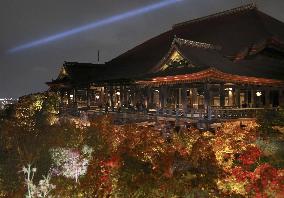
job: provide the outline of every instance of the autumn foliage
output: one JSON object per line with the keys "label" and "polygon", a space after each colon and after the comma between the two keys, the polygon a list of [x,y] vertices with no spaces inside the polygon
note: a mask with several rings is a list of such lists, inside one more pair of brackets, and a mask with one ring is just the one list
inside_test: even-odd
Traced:
{"label": "autumn foliage", "polygon": [[0,197],[23,197],[26,191],[24,176],[20,171],[28,162],[38,169],[34,180],[36,184],[42,175],[51,175],[50,181],[55,188],[48,195],[55,197],[165,197],[255,197],[259,198],[284,197],[284,171],[281,156],[281,138],[277,138],[277,144],[266,135],[264,139],[259,131],[264,131],[263,122],[247,121],[224,122],[213,132],[202,132],[192,127],[181,126],[180,128],[168,127],[168,123],[162,122],[135,124],[115,125],[110,115],[97,116],[86,120],[79,117],[57,116],[53,105],[54,98],[49,101],[50,96],[41,95],[24,100],[15,106],[11,115],[1,118],[0,129],[1,162],[0,167]]}

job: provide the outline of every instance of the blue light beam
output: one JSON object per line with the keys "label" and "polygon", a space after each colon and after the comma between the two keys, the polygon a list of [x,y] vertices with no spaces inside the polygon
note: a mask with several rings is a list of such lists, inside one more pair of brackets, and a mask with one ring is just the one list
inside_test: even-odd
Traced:
{"label": "blue light beam", "polygon": [[88,24],[78,27],[59,33],[43,38],[12,48],[8,50],[8,53],[13,53],[21,51],[30,48],[36,47],[54,41],[58,40],[62,38],[66,37],[83,32],[88,30],[97,28],[103,26],[126,19],[127,18],[133,17],[165,7],[180,2],[184,0],[164,0],[160,2],[148,5],[144,7],[139,8],[120,14],[116,15]]}

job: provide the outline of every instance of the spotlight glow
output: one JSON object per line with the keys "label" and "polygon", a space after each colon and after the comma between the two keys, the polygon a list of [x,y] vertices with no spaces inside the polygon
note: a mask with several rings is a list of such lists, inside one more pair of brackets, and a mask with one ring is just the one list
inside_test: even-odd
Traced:
{"label": "spotlight glow", "polygon": [[49,43],[50,42],[66,37],[82,32],[92,29],[111,24],[112,23],[120,21],[125,19],[128,18],[136,16],[149,12],[168,6],[178,2],[184,1],[182,0],[164,0],[157,3],[151,4],[144,7],[139,8],[123,13],[116,15],[88,24],[78,27],[59,33],[43,38],[21,45],[18,46],[8,50],[8,53],[12,53],[24,50],[30,48]]}

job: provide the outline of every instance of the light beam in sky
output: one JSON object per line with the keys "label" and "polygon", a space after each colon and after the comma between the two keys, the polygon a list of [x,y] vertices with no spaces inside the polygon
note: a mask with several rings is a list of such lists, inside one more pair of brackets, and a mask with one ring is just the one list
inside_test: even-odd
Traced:
{"label": "light beam in sky", "polygon": [[8,50],[8,53],[12,53],[24,50],[30,48],[42,45],[57,40],[82,32],[100,27],[132,17],[136,16],[162,8],[176,3],[184,0],[164,0],[157,3],[152,4],[123,13],[116,15],[97,21],[77,27],[72,29],[43,38],[12,48]]}

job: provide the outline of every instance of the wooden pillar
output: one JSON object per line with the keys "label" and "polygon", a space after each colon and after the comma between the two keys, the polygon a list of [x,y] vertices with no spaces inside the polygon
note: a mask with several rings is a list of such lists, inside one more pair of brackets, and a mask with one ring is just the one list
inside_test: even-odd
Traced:
{"label": "wooden pillar", "polygon": [[136,106],[137,101],[136,96],[136,87],[132,86],[130,88],[130,92],[131,104],[132,106]]}
{"label": "wooden pillar", "polygon": [[187,108],[188,104],[187,95],[187,89],[185,85],[183,85],[182,88],[181,99],[182,97],[182,104],[183,112],[186,113],[187,113],[188,109]]}
{"label": "wooden pillar", "polygon": [[124,88],[124,103],[126,107],[128,107],[129,97],[130,97],[129,94],[129,90],[125,85]]}
{"label": "wooden pillar", "polygon": [[70,96],[71,95],[71,91],[69,89],[67,92],[67,97],[68,107],[71,107],[71,102],[72,104]]}
{"label": "wooden pillar", "polygon": [[198,97],[197,88],[193,88],[192,91],[192,101],[193,107],[192,105],[193,109],[198,109]]}
{"label": "wooden pillar", "polygon": [[118,90],[119,94],[118,97],[119,101],[118,106],[121,107],[122,107],[123,103],[123,86],[119,86],[119,92]]}
{"label": "wooden pillar", "polygon": [[268,88],[266,88],[264,92],[265,96],[264,95],[265,99],[265,107],[268,108],[272,105],[269,104],[271,104],[270,99],[270,89]]}
{"label": "wooden pillar", "polygon": [[165,107],[166,109],[169,105],[168,104],[168,102],[170,91],[170,87],[168,85],[164,85],[166,86],[165,89],[165,98],[164,99],[165,103]]}
{"label": "wooden pillar", "polygon": [[163,100],[163,95],[162,90],[163,92],[161,85],[158,90],[159,90],[159,108],[163,108],[164,107]]}
{"label": "wooden pillar", "polygon": [[152,99],[151,95],[152,93],[152,89],[149,87],[146,88],[146,93],[147,97],[146,95],[147,100],[147,104],[146,108],[150,108],[149,107],[152,102],[151,97]]}
{"label": "wooden pillar", "polygon": [[204,108],[207,115],[208,120],[211,120],[211,103],[210,105],[211,97],[210,90],[210,86],[209,84],[205,84],[204,87]]}
{"label": "wooden pillar", "polygon": [[63,106],[64,106],[64,91],[60,90],[59,92],[60,98],[60,105]]}
{"label": "wooden pillar", "polygon": [[241,107],[240,100],[240,91],[239,87],[236,87],[235,90],[235,95],[234,93],[235,101],[235,106],[239,108]]}
{"label": "wooden pillar", "polygon": [[72,106],[73,108],[77,108],[77,96],[76,89],[75,87],[72,91],[73,98],[72,102]]}
{"label": "wooden pillar", "polygon": [[103,105],[105,105],[107,101],[107,98],[105,94],[105,87],[101,87],[101,90],[100,97]]}
{"label": "wooden pillar", "polygon": [[279,88],[279,105],[280,107],[284,107],[284,89],[283,88]]}
{"label": "wooden pillar", "polygon": [[90,108],[91,104],[90,91],[90,89],[88,89],[86,90],[87,102],[87,107]]}
{"label": "wooden pillar", "polygon": [[248,107],[248,92],[247,88],[245,88],[244,93],[244,106],[245,108]]}
{"label": "wooden pillar", "polygon": [[59,113],[62,113],[64,109],[63,108],[63,101],[62,90],[58,91],[57,94],[58,94],[60,99],[59,104]]}
{"label": "wooden pillar", "polygon": [[123,100],[123,86],[120,86],[119,90],[119,94],[120,93],[118,97],[119,99],[119,106],[122,107],[124,101]]}
{"label": "wooden pillar", "polygon": [[142,105],[140,103],[144,102],[141,100],[143,100],[143,96],[142,92],[143,88],[141,87],[136,87],[135,92],[136,90],[135,94],[136,100],[136,104],[135,105],[139,103],[139,105]]}
{"label": "wooden pillar", "polygon": [[147,94],[146,96],[147,92],[147,87],[143,87],[141,90],[141,97],[143,101],[142,104],[143,102],[145,108],[147,105]]}
{"label": "wooden pillar", "polygon": [[254,89],[252,87],[250,94],[251,92],[251,100],[250,107],[253,108],[255,107],[255,97],[256,93]]}
{"label": "wooden pillar", "polygon": [[122,104],[125,108],[126,107],[127,101],[127,90],[126,86],[123,86],[122,91]]}
{"label": "wooden pillar", "polygon": [[165,89],[164,91],[164,86],[160,86],[159,93],[160,106],[161,108],[165,108],[164,97],[164,93]]}
{"label": "wooden pillar", "polygon": [[133,86],[131,90],[132,90],[133,104],[134,107],[137,107],[138,101],[138,97],[139,93],[138,92],[138,88],[135,86]]}
{"label": "wooden pillar", "polygon": [[113,97],[114,93],[113,86],[111,86],[109,87],[110,101],[110,106],[113,110],[114,104]]}
{"label": "wooden pillar", "polygon": [[73,91],[73,102],[75,106],[77,102],[77,97],[76,88],[74,88]]}
{"label": "wooden pillar", "polygon": [[167,85],[162,85],[161,88],[161,95],[162,97],[160,98],[161,102],[161,107],[164,109],[168,108],[167,107],[168,93],[168,89]]}
{"label": "wooden pillar", "polygon": [[220,107],[223,108],[224,108],[225,104],[225,90],[223,82],[221,85],[220,83]]}
{"label": "wooden pillar", "polygon": [[173,87],[172,92],[173,90],[174,100],[174,108],[176,109],[177,108],[178,100],[178,93],[175,87]]}
{"label": "wooden pillar", "polygon": [[229,89],[228,92],[228,98],[229,104],[228,105],[230,106],[234,106],[234,101],[235,103],[234,98],[234,93],[232,89]]}
{"label": "wooden pillar", "polygon": [[182,103],[182,88],[178,88],[178,107],[180,110]]}
{"label": "wooden pillar", "polygon": [[148,108],[149,104],[149,96],[148,98],[149,91],[149,87],[148,86],[144,88],[144,93],[143,94],[145,102],[145,108]]}
{"label": "wooden pillar", "polygon": [[209,91],[209,95],[208,93],[209,97],[208,99],[209,101],[207,109],[207,112],[208,120],[211,120],[212,118],[212,109],[211,102],[212,94],[210,90]]}

